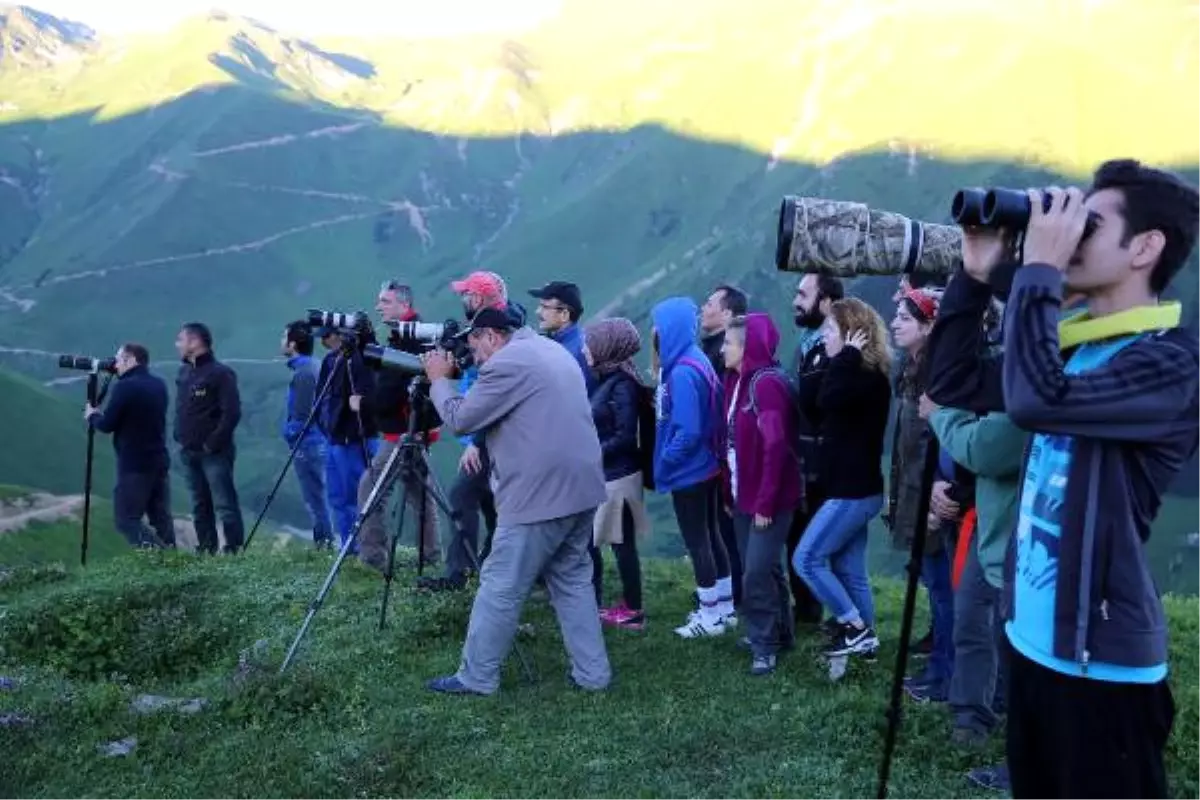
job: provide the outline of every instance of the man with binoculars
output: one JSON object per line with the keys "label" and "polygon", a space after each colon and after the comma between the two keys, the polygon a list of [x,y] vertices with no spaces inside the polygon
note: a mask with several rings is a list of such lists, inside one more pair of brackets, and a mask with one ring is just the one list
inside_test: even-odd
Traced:
{"label": "man with binoculars", "polygon": [[[1000,207],[1019,212],[993,220],[984,201],[978,218],[964,218],[963,269],[949,285],[931,349],[931,400],[980,412],[1005,411],[1017,427],[1032,433],[1021,476],[1016,528],[1004,566],[1005,631],[1012,648],[1008,693],[1007,754],[1014,797],[1167,796],[1163,751],[1174,720],[1174,704],[1167,682],[1167,627],[1144,547],[1167,485],[1197,449],[1200,409],[1200,357],[1195,334],[1181,326],[1181,305],[1158,300],[1195,248],[1199,207],[1196,190],[1168,173],[1122,159],[1101,165],[1087,194],[1075,188],[1000,194]],[[1022,253],[1007,298],[1002,357],[980,361],[980,324],[1003,264],[1014,264],[1012,243],[1020,238]],[[1064,295],[1081,294],[1088,310],[1063,319]]]}

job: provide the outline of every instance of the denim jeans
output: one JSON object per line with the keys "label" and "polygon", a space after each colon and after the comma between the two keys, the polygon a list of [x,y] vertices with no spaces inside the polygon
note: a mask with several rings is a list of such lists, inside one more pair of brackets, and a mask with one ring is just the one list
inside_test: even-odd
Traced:
{"label": "denim jeans", "polygon": [[1003,625],[1000,610],[1001,590],[986,581],[978,556],[978,549],[973,542],[955,596],[955,615],[953,629],[955,668],[950,685],[949,700],[955,726],[985,734],[991,732],[998,724],[998,702],[1003,700],[1003,675],[1001,657],[1003,650]]}
{"label": "denim jeans", "polygon": [[937,682],[948,691],[954,671],[954,593],[951,580],[950,548],[943,548],[938,554],[923,556],[921,578],[929,595],[933,636],[933,647],[921,679],[927,682]]}
{"label": "denim jeans", "polygon": [[226,552],[236,552],[244,543],[244,523],[233,475],[236,453],[235,448],[231,446],[220,452],[210,454],[184,450],[180,457],[186,483],[192,502],[194,523],[200,551],[216,554],[219,542],[217,534],[216,521],[219,515],[224,536]]}
{"label": "denim jeans", "polygon": [[846,622],[858,615],[867,626],[874,627],[875,619],[866,561],[869,521],[878,515],[883,506],[883,495],[852,499],[834,498],[826,500],[813,516],[792,557],[792,567],[811,589],[813,593],[839,622]]}
{"label": "denim jeans", "polygon": [[735,510],[733,520],[744,565],[742,605],[738,611],[754,656],[774,655],[794,640],[794,625],[789,587],[784,575],[785,550],[792,514],[788,512],[778,514],[766,528],[754,528],[753,517]]}
{"label": "denim jeans", "polygon": [[300,444],[296,451],[294,461],[294,471],[301,490],[301,494],[311,520],[314,544],[332,543],[332,533],[325,486],[325,467],[327,456],[327,448],[324,441],[317,439]]}
{"label": "denim jeans", "polygon": [[[122,472],[118,476],[114,492],[114,525],[133,547],[170,547],[175,545],[173,522],[170,507],[169,470],[164,467],[161,471],[148,473]],[[150,528],[143,522],[143,516],[149,520]]]}
{"label": "denim jeans", "polygon": [[[346,444],[329,444],[326,462],[326,474],[327,494],[334,522],[342,545],[349,539],[359,512],[358,503],[358,488],[362,475],[369,468],[364,456],[364,447],[360,441]],[[374,439],[368,443],[368,454],[373,458],[378,449],[378,440]],[[352,546],[349,553],[357,553],[357,546]]]}

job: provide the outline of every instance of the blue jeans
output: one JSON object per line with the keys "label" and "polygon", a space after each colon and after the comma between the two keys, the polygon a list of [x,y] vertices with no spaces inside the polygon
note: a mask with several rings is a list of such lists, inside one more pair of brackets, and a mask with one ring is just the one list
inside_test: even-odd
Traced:
{"label": "blue jeans", "polygon": [[933,647],[925,669],[921,677],[923,681],[940,683],[948,690],[954,670],[954,596],[951,578],[951,555],[949,549],[943,548],[940,553],[923,556],[921,577],[929,596],[933,637]]}
{"label": "blue jeans", "polygon": [[[326,476],[327,494],[334,522],[343,546],[350,537],[358,512],[357,498],[359,481],[369,466],[364,459],[363,446],[360,442],[347,444],[329,444],[326,461]],[[372,458],[378,450],[379,440],[373,439],[368,442],[368,452]],[[354,545],[349,552],[356,553],[358,548]]]}
{"label": "blue jeans", "polygon": [[869,582],[866,559],[869,523],[883,508],[882,494],[869,497],[852,499],[835,498],[826,500],[812,517],[792,557],[792,567],[821,603],[840,622],[846,622],[858,617],[868,626],[875,626],[874,609]]}
{"label": "blue jeans", "polygon": [[192,502],[194,523],[200,551],[216,554],[218,547],[216,520],[220,516],[226,552],[236,552],[244,543],[244,524],[237,491],[233,479],[233,472],[236,455],[234,446],[220,452],[207,454],[193,451],[182,451],[180,457],[185,480]]}
{"label": "blue jeans", "polygon": [[294,461],[294,471],[301,490],[301,494],[312,523],[314,544],[332,543],[332,533],[325,488],[325,476],[327,456],[327,447],[324,441],[316,439],[302,443],[296,450]]}

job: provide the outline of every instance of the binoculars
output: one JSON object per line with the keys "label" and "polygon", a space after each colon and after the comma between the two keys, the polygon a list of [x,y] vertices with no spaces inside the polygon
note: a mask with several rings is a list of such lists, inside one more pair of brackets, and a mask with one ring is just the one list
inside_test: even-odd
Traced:
{"label": "binoculars", "polygon": [[[969,227],[973,226],[1021,231],[1026,228],[1031,217],[1032,207],[1029,195],[1025,191],[1005,188],[993,188],[989,189],[974,188],[959,190],[954,196],[951,207],[951,217],[957,225]],[[1090,211],[1082,239],[1090,236],[1095,230],[1099,216]],[[1042,211],[1049,211],[1051,200],[1050,193],[1042,192]]]}

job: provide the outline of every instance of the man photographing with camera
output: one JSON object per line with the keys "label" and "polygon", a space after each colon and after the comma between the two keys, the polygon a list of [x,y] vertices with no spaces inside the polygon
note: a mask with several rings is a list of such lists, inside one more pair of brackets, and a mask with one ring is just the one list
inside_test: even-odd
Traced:
{"label": "man photographing with camera", "polygon": [[[1005,314],[1004,353],[992,369],[971,374],[964,357],[961,372],[980,411],[993,410],[998,396],[1013,423],[1033,434],[1021,481],[1017,526],[1004,569],[1006,632],[1012,648],[1008,702],[1008,761],[1014,797],[1168,796],[1163,753],[1174,719],[1174,703],[1167,682],[1167,627],[1144,547],[1164,491],[1197,448],[1200,374],[1196,336],[1181,326],[1182,306],[1158,298],[1194,250],[1200,208],[1196,190],[1168,173],[1122,159],[1101,165],[1086,195],[1078,189],[1031,191],[1022,265],[1016,271]],[[992,270],[1008,257],[1015,231],[967,227],[964,232],[964,269],[950,285],[957,295],[974,295],[985,307]],[[1066,292],[1086,297],[1087,312],[1059,321]]]}
{"label": "man photographing with camera", "polygon": [[[402,371],[385,369],[375,375],[371,405],[375,426],[382,440],[368,467],[359,480],[357,488],[358,508],[363,508],[400,439],[408,431],[409,415],[413,413],[408,393],[411,377]],[[419,547],[425,564],[436,564],[440,559],[437,505],[428,497],[420,474],[406,484],[406,519],[417,519]],[[386,569],[388,554],[384,525],[395,483],[388,485],[373,513],[364,519],[359,537],[360,561],[381,571]],[[394,279],[383,282],[377,297],[376,310],[384,324],[418,322],[421,318],[414,308],[412,288]],[[414,354],[424,352],[420,342],[398,335],[394,327],[388,341],[388,347]],[[417,433],[423,437],[420,445],[427,450],[439,421],[428,413],[426,404],[426,418],[417,419]]]}
{"label": "man photographing with camera", "polygon": [[474,602],[460,668],[455,675],[434,679],[427,685],[433,691],[458,694],[493,694],[499,686],[501,665],[512,646],[523,604],[539,574],[544,576],[572,664],[571,678],[580,689],[603,690],[612,678],[592,582],[591,544],[595,510],[606,498],[600,446],[580,368],[566,349],[516,323],[509,311],[485,307],[477,312],[465,334],[480,373],[467,395],[461,395],[452,377],[456,367],[445,352],[438,350],[423,356],[433,401],[446,425],[457,435],[485,433],[499,521],[490,554],[483,565],[479,590]]}
{"label": "man photographing with camera", "polygon": [[[112,434],[117,460],[118,475],[114,493],[114,522],[117,529],[133,547],[166,547],[175,545],[173,522],[170,510],[169,474],[170,460],[166,444],[166,417],[168,405],[168,393],[165,381],[149,372],[149,355],[147,349],[139,344],[127,343],[116,352],[113,368],[118,376],[103,411],[89,405],[84,408],[84,419],[97,431]],[[143,517],[148,517],[152,530],[143,523]]]}

